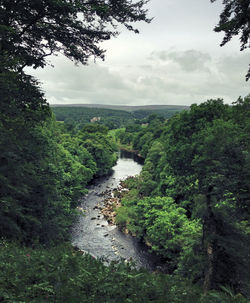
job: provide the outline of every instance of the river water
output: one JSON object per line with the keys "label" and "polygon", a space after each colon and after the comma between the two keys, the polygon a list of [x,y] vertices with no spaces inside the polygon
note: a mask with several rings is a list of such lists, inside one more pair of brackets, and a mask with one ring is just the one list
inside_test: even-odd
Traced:
{"label": "river water", "polygon": [[97,258],[102,258],[109,262],[121,259],[132,260],[137,267],[143,267],[153,271],[160,266],[160,260],[155,255],[151,254],[146,246],[130,235],[126,235],[119,230],[116,226],[109,224],[102,214],[100,208],[104,206],[103,201],[105,197],[102,192],[113,190],[118,187],[120,181],[129,176],[134,176],[139,174],[142,168],[142,161],[132,153],[121,151],[116,166],[113,167],[112,173],[108,176],[96,179],[89,187],[89,191],[87,195],[82,198],[79,208],[80,208],[83,214],[78,218],[73,227],[72,232],[72,245],[91,254],[92,255]]}

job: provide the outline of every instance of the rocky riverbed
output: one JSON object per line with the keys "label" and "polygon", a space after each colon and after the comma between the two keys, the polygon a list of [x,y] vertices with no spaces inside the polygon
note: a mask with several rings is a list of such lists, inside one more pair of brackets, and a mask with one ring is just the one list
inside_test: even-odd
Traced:
{"label": "rocky riverbed", "polygon": [[[129,176],[139,174],[141,170],[142,165],[134,161],[134,158],[120,157],[117,164],[114,168],[113,173],[109,176],[104,177],[97,180],[90,186],[88,194],[83,197],[78,208],[80,214],[72,229],[72,245],[78,249],[89,253],[96,258],[104,258],[107,262],[116,261],[121,259],[128,260],[133,260],[137,267],[144,267],[150,270],[153,270],[162,265],[158,257],[150,253],[146,245],[142,243],[133,237],[120,231],[114,223],[115,217],[114,208],[119,206],[119,195],[126,190],[122,185],[121,181]],[[118,188],[115,195],[113,191]]]}
{"label": "rocky riverbed", "polygon": [[114,225],[115,223],[116,211],[121,205],[121,199],[128,190],[125,186],[124,183],[124,181],[120,181],[119,186],[112,191],[110,190],[106,192],[105,192],[102,194],[106,197],[105,198],[103,201],[104,205],[102,209],[101,208],[101,213],[102,213],[108,222],[109,224]]}

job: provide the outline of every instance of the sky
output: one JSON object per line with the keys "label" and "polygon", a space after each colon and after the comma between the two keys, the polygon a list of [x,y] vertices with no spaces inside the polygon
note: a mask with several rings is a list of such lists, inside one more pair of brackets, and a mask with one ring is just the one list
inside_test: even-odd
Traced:
{"label": "sky", "polygon": [[239,37],[235,38],[225,46],[219,47],[223,37],[223,33],[214,33],[213,28],[218,23],[220,13],[223,7],[220,0],[213,3],[208,0],[151,0],[148,4],[149,16],[154,18],[150,24],[144,23],[138,23],[139,34],[128,31],[123,27],[120,28],[121,33],[117,38],[101,43],[101,47],[106,49],[106,57],[104,62],[100,60],[91,60],[87,66],[75,66],[74,63],[60,55],[51,57],[48,60],[55,66],[36,70],[29,70],[30,73],[40,80],[42,89],[47,99],[50,104],[101,104],[124,105],[190,105],[194,103],[198,104],[212,98],[223,98],[225,103],[232,103],[240,96],[244,97],[250,93],[250,80],[246,82],[245,77],[250,59],[250,50],[240,51]]}

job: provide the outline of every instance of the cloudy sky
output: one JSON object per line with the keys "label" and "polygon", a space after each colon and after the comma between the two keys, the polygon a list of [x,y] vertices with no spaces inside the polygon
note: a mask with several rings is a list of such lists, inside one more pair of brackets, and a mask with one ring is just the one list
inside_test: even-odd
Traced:
{"label": "cloudy sky", "polygon": [[245,96],[250,93],[250,82],[244,81],[250,59],[249,50],[240,53],[240,48],[238,38],[234,39],[224,47],[219,46],[224,35],[213,32],[214,26],[218,23],[219,15],[222,10],[221,0],[213,4],[208,0],[151,0],[147,6],[149,10],[149,16],[154,18],[150,25],[141,23],[138,26],[140,32],[139,36],[122,28],[119,37],[101,44],[103,48],[107,49],[105,61],[90,62],[89,66],[81,66],[77,67],[69,60],[61,56],[49,58],[54,67],[48,67],[31,72],[42,82],[42,87],[50,104],[75,104],[80,103],[124,105],[146,105],[155,104],[186,105],[203,102],[211,98],[223,98],[227,104],[234,101],[240,96]]}

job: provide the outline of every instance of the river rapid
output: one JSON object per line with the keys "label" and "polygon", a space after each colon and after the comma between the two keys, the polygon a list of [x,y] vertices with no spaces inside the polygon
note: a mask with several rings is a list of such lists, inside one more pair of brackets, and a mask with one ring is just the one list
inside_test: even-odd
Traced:
{"label": "river rapid", "polygon": [[134,262],[137,268],[143,267],[150,270],[156,270],[161,266],[160,259],[156,256],[150,253],[148,247],[130,235],[126,235],[119,230],[117,226],[109,224],[101,212],[101,208],[104,207],[105,192],[111,191],[119,186],[120,181],[125,179],[129,176],[134,176],[140,173],[143,164],[141,159],[131,152],[120,151],[118,160],[116,166],[114,166],[110,175],[95,180],[89,187],[88,194],[81,199],[79,208],[82,213],[78,218],[72,229],[72,245],[87,252],[97,258],[103,258],[106,262],[116,261],[123,259]]}

